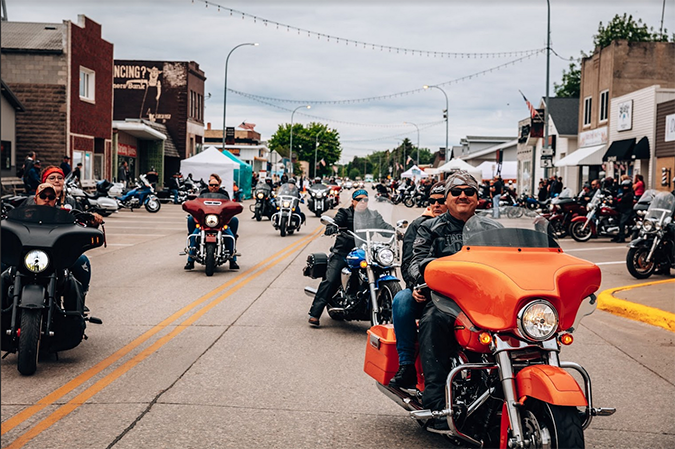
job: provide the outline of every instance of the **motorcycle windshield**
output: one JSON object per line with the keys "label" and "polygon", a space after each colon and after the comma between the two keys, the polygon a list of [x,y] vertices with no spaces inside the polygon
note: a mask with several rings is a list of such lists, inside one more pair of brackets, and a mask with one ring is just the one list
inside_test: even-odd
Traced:
{"label": "motorcycle windshield", "polygon": [[270,185],[269,185],[263,181],[260,181],[256,184],[255,189],[256,191],[261,190],[259,191],[269,192],[272,190],[271,189]]}
{"label": "motorcycle windshield", "polygon": [[571,189],[569,188],[565,188],[557,197],[552,200],[552,204],[557,204],[561,202],[561,200],[565,200],[567,201],[575,198],[574,197],[574,196]]}
{"label": "motorcycle windshield", "polygon": [[589,210],[597,207],[600,203],[603,195],[600,189],[598,189],[595,193],[593,197],[587,206],[587,210]]}
{"label": "motorcycle windshield", "polygon": [[313,184],[309,189],[314,192],[324,192],[329,190],[329,187],[323,184]]}
{"label": "motorcycle windshield", "polygon": [[284,183],[286,184],[282,184],[279,188],[278,195],[293,196],[299,196],[299,192],[298,187],[294,184],[288,183]]}
{"label": "motorcycle windshield", "polygon": [[463,232],[463,247],[500,247],[523,248],[559,248],[549,221],[542,216],[519,218],[505,222],[507,226],[484,215],[475,215],[466,222]]}
{"label": "motorcycle windshield", "polygon": [[654,189],[650,189],[645,191],[638,201],[637,204],[644,205],[644,204],[649,205],[654,198],[659,192]]}
{"label": "motorcycle windshield", "polygon": [[364,245],[371,245],[379,243],[384,244],[390,244],[395,241],[395,232],[394,228],[390,223],[392,220],[394,208],[392,204],[372,201],[368,198],[368,202],[360,201],[355,208],[354,213],[354,231],[358,238],[356,241],[357,246]]}
{"label": "motorcycle windshield", "polygon": [[663,223],[667,217],[672,217],[675,210],[675,196],[668,192],[660,192],[655,195],[649,206],[645,219]]}

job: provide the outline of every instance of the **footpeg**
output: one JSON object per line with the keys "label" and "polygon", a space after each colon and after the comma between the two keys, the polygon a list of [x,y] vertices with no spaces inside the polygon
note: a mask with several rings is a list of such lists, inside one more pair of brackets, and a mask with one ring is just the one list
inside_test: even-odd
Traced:
{"label": "footpeg", "polygon": [[88,317],[84,319],[87,321],[88,321],[93,324],[103,324],[102,320],[96,317]]}
{"label": "footpeg", "polygon": [[317,289],[310,287],[305,287],[304,290],[305,294],[308,296],[313,298],[316,295]]}
{"label": "footpeg", "polygon": [[180,252],[179,255],[179,256],[183,256],[187,255],[187,252],[183,251],[184,252]]}
{"label": "footpeg", "polygon": [[596,408],[595,407],[591,409],[591,412],[592,416],[610,416],[612,415],[616,412],[616,408],[604,408],[602,407]]}

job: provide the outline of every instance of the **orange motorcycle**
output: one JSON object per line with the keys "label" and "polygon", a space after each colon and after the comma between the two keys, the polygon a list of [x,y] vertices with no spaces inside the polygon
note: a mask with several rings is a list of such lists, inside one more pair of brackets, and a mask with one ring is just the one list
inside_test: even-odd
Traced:
{"label": "orange motorcycle", "polygon": [[[505,448],[584,448],[584,432],[594,416],[610,416],[616,409],[593,407],[591,380],[585,369],[577,363],[560,361],[561,346],[572,344],[574,331],[583,317],[593,312],[596,307],[595,293],[601,284],[601,271],[596,265],[564,253],[555,240],[546,219],[514,220],[520,227],[507,228],[487,217],[474,216],[465,224],[462,249],[456,254],[432,261],[425,269],[425,281],[434,306],[455,319],[454,332],[459,350],[453,358],[445,389],[445,409],[429,410],[422,407],[421,393],[424,389],[424,377],[419,357],[416,364],[418,381],[415,389],[403,389],[387,386],[399,367],[392,325],[373,326],[369,331],[364,371],[378,381],[378,388],[410,413],[411,417],[432,432],[444,434],[458,444]],[[448,431],[429,425],[433,420],[447,419]],[[581,387],[569,371],[576,371],[584,381]]]}

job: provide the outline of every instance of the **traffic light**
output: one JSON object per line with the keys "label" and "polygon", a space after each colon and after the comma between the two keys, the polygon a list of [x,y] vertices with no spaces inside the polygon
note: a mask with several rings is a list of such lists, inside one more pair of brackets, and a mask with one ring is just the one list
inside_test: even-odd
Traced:
{"label": "traffic light", "polygon": [[443,112],[443,118],[446,119],[447,119],[448,115],[447,114],[447,109],[444,109]]}

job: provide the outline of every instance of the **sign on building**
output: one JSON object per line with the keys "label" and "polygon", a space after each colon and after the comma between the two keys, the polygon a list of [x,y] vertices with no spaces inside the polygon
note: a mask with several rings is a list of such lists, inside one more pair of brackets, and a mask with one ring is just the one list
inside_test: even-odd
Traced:
{"label": "sign on building", "polygon": [[617,131],[623,131],[632,129],[632,118],[633,100],[629,100],[618,104],[617,112],[618,111]]}
{"label": "sign on building", "polygon": [[666,116],[665,121],[665,142],[675,141],[675,114],[671,114]]}

